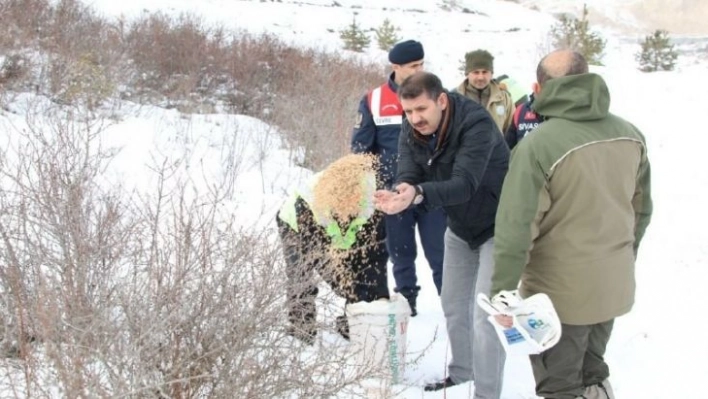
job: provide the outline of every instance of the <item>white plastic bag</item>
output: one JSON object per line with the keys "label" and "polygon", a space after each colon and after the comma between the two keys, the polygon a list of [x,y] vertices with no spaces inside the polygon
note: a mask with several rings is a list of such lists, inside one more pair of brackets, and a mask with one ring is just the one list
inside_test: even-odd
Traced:
{"label": "white plastic bag", "polygon": [[[480,307],[490,314],[488,320],[493,325],[502,344],[508,355],[521,355],[538,354],[552,347],[559,341],[561,334],[561,323],[550,299],[546,294],[540,293],[522,300],[515,292],[504,292],[501,297],[513,299],[505,302],[510,306],[499,305],[501,302],[494,303],[484,294],[478,294],[477,301]],[[507,328],[497,323],[493,316],[503,314],[513,317],[513,327]]]}

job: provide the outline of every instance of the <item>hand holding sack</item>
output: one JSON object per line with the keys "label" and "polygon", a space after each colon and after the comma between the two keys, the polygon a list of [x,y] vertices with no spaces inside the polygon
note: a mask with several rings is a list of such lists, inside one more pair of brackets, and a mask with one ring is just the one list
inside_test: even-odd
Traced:
{"label": "hand holding sack", "polygon": [[[550,299],[546,294],[539,293],[522,300],[517,291],[502,291],[490,300],[485,294],[479,294],[477,298],[478,305],[490,315],[488,320],[493,325],[502,344],[508,355],[523,355],[538,354],[552,347],[559,341],[561,334],[561,323]],[[505,315],[511,317],[513,321],[512,327],[506,327],[498,323],[495,318],[498,315]]]}

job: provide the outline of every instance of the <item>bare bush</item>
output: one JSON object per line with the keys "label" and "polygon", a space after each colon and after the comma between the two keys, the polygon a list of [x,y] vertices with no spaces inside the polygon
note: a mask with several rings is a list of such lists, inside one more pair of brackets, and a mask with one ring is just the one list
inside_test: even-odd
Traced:
{"label": "bare bush", "polygon": [[51,7],[48,0],[2,0],[0,3],[0,49],[7,50],[14,50],[26,47],[34,47],[38,45],[40,36],[49,23],[51,12]]}
{"label": "bare bush", "polygon": [[170,16],[160,13],[145,15],[134,21],[108,21],[96,15],[92,9],[77,0],[64,0],[54,3],[47,0],[0,0],[0,49],[30,49],[39,52],[38,66],[16,80],[18,88],[35,87],[36,91],[65,102],[73,103],[76,99],[97,106],[105,99],[116,96],[141,103],[177,108],[182,111],[200,113],[231,112],[251,115],[276,124],[289,138],[287,143],[305,153],[304,166],[318,168],[346,152],[359,98],[369,88],[380,83],[383,77],[383,67],[311,49],[294,48],[269,35],[252,36],[239,31],[227,33],[222,27],[206,27],[200,19],[190,15]]}
{"label": "bare bush", "polygon": [[0,59],[2,60],[0,67],[0,85],[10,88],[13,88],[17,86],[21,86],[25,78],[29,73],[30,65],[29,60],[21,54],[14,53]]}
{"label": "bare bush", "polygon": [[[88,7],[76,0],[63,0],[55,3],[44,0],[0,0],[0,29],[0,48],[20,54],[25,61],[20,79],[13,79],[11,87],[20,90],[31,88],[35,91],[69,102],[79,95],[85,99],[90,98],[96,105],[103,99],[114,94],[113,87],[123,79],[121,75],[122,57],[122,43],[116,40],[116,28],[98,16]],[[67,86],[74,86],[69,90],[71,94],[67,96]],[[79,80],[91,81],[88,85]],[[82,90],[77,90],[80,84]]]}
{"label": "bare bush", "polygon": [[358,103],[367,89],[381,83],[383,79],[383,67],[312,49],[300,49],[287,46],[281,41],[269,35],[255,36],[242,34],[231,45],[228,62],[230,75],[235,85],[230,91],[233,111],[255,116],[275,124],[285,133],[288,144],[293,147],[302,149],[304,156],[303,167],[319,169],[349,151],[349,139],[355,120]]}
{"label": "bare bush", "polygon": [[50,18],[46,21],[44,26],[40,26],[38,34],[42,49],[51,53],[58,53],[72,56],[77,58],[82,56],[100,51],[104,37],[103,33],[108,29],[108,22],[96,14],[91,7],[78,0],[60,0],[53,5],[49,14]]}
{"label": "bare bush", "polygon": [[[279,87],[295,83],[293,79],[298,73],[292,64],[303,66],[308,56],[308,51],[289,47],[275,37],[267,34],[255,36],[240,32],[228,49],[227,72],[231,78],[231,86],[226,89],[231,112],[241,113],[261,118],[267,117],[278,102],[283,102],[287,98],[279,95]],[[295,98],[286,100],[297,101]]]}
{"label": "bare bush", "polygon": [[157,13],[141,18],[130,25],[125,44],[136,73],[130,84],[140,94],[150,91],[164,95],[173,102],[190,99],[192,95],[213,95],[227,81],[224,72],[224,58],[227,54],[227,38],[222,29],[207,29],[200,19],[189,15],[181,15],[176,18]]}
{"label": "bare bush", "polygon": [[113,94],[115,88],[114,84],[101,64],[93,57],[87,55],[77,59],[73,58],[55,58],[50,61],[49,66],[50,89],[56,99],[66,104],[83,105],[90,109],[95,109]]}
{"label": "bare bush", "polygon": [[[5,332],[2,342],[8,355],[20,357],[19,369],[4,368],[6,388],[19,397],[238,398],[289,397],[328,397],[341,392],[358,393],[361,379],[378,375],[377,366],[349,367],[350,354],[340,346],[322,341],[310,348],[286,335],[283,300],[287,289],[281,251],[270,229],[241,225],[237,209],[222,206],[235,203],[239,193],[230,189],[239,168],[217,168],[217,173],[199,170],[198,137],[172,149],[155,150],[144,171],[152,170],[154,185],[131,191],[110,176],[116,151],[102,143],[106,123],[75,106],[68,111],[55,109],[28,116],[23,126],[6,127],[8,145],[0,158],[0,262],[4,265],[0,277],[0,306]],[[230,148],[217,148],[212,137],[207,147],[227,158],[244,152]],[[238,160],[221,159],[218,163],[238,164]],[[225,147],[235,142],[223,140]]]}
{"label": "bare bush", "polygon": [[[216,177],[188,175],[202,163],[185,147],[180,154],[156,152],[145,172],[154,178],[153,190],[136,193],[108,177],[115,152],[101,141],[106,121],[94,118],[103,101],[118,96],[145,104],[175,107],[188,112],[233,112],[256,116],[278,127],[290,149],[306,153],[302,165],[317,169],[346,152],[360,96],[383,80],[382,67],[310,49],[294,48],[269,35],[253,36],[216,27],[206,28],[198,18],[186,15],[175,18],[158,13],[129,22],[104,20],[78,0],[0,0],[0,49],[25,58],[4,58],[2,89],[29,90],[56,101],[54,105],[31,110],[18,126],[3,126],[4,139],[0,159],[0,283],[1,353],[19,361],[0,364],[9,391],[16,397],[105,397],[158,398],[223,397],[329,397],[344,390],[357,393],[360,380],[378,374],[375,366],[349,367],[347,350],[324,339],[313,348],[300,345],[285,334],[283,301],[287,288],[280,250],[269,228],[245,226],[234,216],[237,193],[233,188],[242,168],[237,140],[225,140],[220,152],[224,173]],[[259,147],[258,166],[276,143],[264,138]],[[339,300],[330,293],[317,299],[325,310]],[[233,137],[244,137],[254,132],[232,132]]]}
{"label": "bare bush", "polygon": [[[286,131],[290,140],[303,148],[305,157],[303,167],[320,169],[345,153],[349,152],[349,140],[356,116],[359,102],[367,90],[381,83],[384,79],[380,68],[365,63],[316,52],[311,58],[307,58],[300,63],[301,67],[295,68],[298,75],[277,90],[285,97],[282,102],[274,106],[272,121]],[[316,75],[308,71],[317,70]]]}

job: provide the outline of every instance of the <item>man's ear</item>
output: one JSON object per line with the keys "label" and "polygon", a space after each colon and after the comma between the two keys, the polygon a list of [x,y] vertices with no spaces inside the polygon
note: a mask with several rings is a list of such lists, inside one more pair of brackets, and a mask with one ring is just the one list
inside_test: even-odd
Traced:
{"label": "man's ear", "polygon": [[534,82],[532,86],[532,90],[534,94],[538,95],[540,93],[541,89],[540,83]]}
{"label": "man's ear", "polygon": [[437,102],[439,107],[443,110],[444,110],[447,108],[449,101],[449,99],[446,93],[442,92],[440,95]]}

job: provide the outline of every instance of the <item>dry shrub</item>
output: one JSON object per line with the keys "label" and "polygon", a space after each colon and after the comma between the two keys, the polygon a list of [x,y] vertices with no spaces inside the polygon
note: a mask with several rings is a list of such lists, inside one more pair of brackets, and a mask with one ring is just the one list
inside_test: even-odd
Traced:
{"label": "dry shrub", "polygon": [[54,99],[66,104],[79,105],[85,106],[89,109],[94,109],[113,94],[115,89],[113,81],[109,77],[107,72],[97,60],[89,54],[77,58],[55,58],[50,63],[49,83],[51,91],[54,95]]}
{"label": "dry shrub", "polygon": [[6,50],[17,49],[38,44],[40,36],[49,24],[51,13],[51,6],[49,0],[0,0],[0,49]]}
{"label": "dry shrub", "polygon": [[91,7],[78,0],[60,0],[52,7],[49,21],[47,25],[40,28],[40,36],[42,49],[51,53],[58,53],[70,56],[79,57],[85,54],[99,52],[103,43],[104,33],[108,28],[108,22],[96,14]]}
{"label": "dry shrub", "polygon": [[349,140],[356,118],[359,101],[367,91],[385,81],[382,66],[372,64],[331,54],[312,51],[310,57],[286,63],[297,75],[283,82],[276,82],[280,94],[285,100],[275,105],[270,119],[288,133],[288,139],[293,143],[303,148],[305,154],[303,166],[315,169],[320,169],[345,153],[349,152]]}
{"label": "dry shrub", "polygon": [[44,79],[40,81],[47,93],[65,102],[75,103],[79,101],[92,108],[97,106],[114,95],[116,87],[124,83],[126,59],[124,55],[123,44],[119,38],[119,25],[112,24],[97,15],[91,7],[77,0],[61,0],[52,7],[51,18],[41,41],[41,49],[50,61],[45,70]]}
{"label": "dry shrub", "polygon": [[127,38],[130,55],[138,70],[155,73],[159,78],[166,78],[176,75],[186,75],[200,68],[203,64],[208,39],[200,20],[181,14],[176,21],[172,17],[158,13],[140,19],[131,25]]}
{"label": "dry shrub", "polygon": [[227,53],[227,38],[220,28],[210,29],[206,28],[200,19],[189,15],[183,14],[175,18],[161,13],[156,13],[142,18],[131,24],[126,39],[126,45],[129,56],[137,73],[130,85],[140,91],[151,90],[164,95],[173,100],[187,99],[193,94],[212,95],[226,81],[223,70],[224,57]]}
{"label": "dry shrub", "polygon": [[227,89],[227,93],[230,112],[246,114],[261,118],[268,117],[276,103],[284,101],[286,98],[280,95],[278,87],[288,81],[292,84],[293,68],[287,64],[305,57],[306,50],[301,50],[288,47],[281,41],[273,36],[265,34],[256,36],[241,32],[233,40],[228,50],[228,57],[226,61],[227,72],[230,78],[230,85]]}
{"label": "dry shrub", "polygon": [[[76,92],[68,97],[76,97],[78,92],[95,105],[103,99],[113,95],[113,89],[122,79],[121,75],[122,45],[120,41],[116,41],[115,27],[97,16],[91,8],[76,0],[63,0],[56,3],[42,0],[0,0],[0,29],[3,33],[0,40],[0,48],[10,51],[30,54],[24,57],[28,66],[19,79],[15,79],[11,87],[20,90],[29,88],[67,102],[67,86],[75,86],[69,91]],[[78,82],[85,79],[88,83]]]}
{"label": "dry shrub", "polygon": [[27,57],[26,57],[21,54],[11,54],[3,58],[0,67],[0,85],[7,88],[13,88],[19,86],[21,87],[25,77],[29,74],[30,67],[30,63]]}
{"label": "dry shrub", "polygon": [[[200,184],[184,172],[199,164],[190,148],[157,155],[145,168],[154,174],[156,184],[133,194],[103,174],[110,166],[115,151],[102,145],[104,121],[71,111],[42,110],[42,115],[28,115],[26,126],[3,129],[11,143],[0,156],[0,264],[0,314],[6,328],[2,344],[7,346],[6,355],[18,356],[22,361],[13,363],[0,362],[0,389],[26,397],[228,398],[329,397],[344,392],[356,393],[361,379],[377,375],[375,365],[353,369],[346,366],[351,355],[340,347],[321,342],[314,348],[304,346],[286,334],[286,319],[283,304],[287,286],[281,252],[268,228],[255,229],[237,225],[236,210],[223,204],[236,202],[237,193],[229,189],[238,168],[224,172],[224,177]],[[238,154],[230,148],[216,148],[213,136],[207,140],[214,154]]]}
{"label": "dry shrub", "polygon": [[22,78],[28,82],[17,87],[32,87],[51,97],[62,98],[73,77],[64,74],[68,69],[88,70],[93,83],[81,87],[98,91],[83,94],[94,99],[105,99],[105,88],[120,88],[111,94],[140,103],[177,108],[186,112],[229,112],[251,115],[278,126],[285,135],[289,147],[303,153],[302,166],[318,170],[348,151],[350,134],[355,121],[357,105],[366,91],[384,81],[383,66],[317,50],[293,47],[270,35],[249,35],[239,31],[227,32],[221,27],[206,26],[198,17],[185,14],[175,17],[160,13],[148,14],[130,22],[101,18],[87,5],[77,0],[0,0],[0,49],[33,49],[45,63]]}
{"label": "dry shrub", "polygon": [[97,16],[93,9],[78,0],[61,0],[57,2],[46,0],[0,0],[0,49],[12,49],[31,48],[52,53],[61,53],[67,55],[80,55],[101,50],[106,31],[110,28],[109,23],[104,19]]}
{"label": "dry shrub", "polygon": [[228,48],[225,64],[227,68],[226,73],[230,78],[226,91],[226,102],[230,111],[254,116],[275,124],[285,135],[286,142],[293,148],[300,148],[304,154],[302,165],[314,169],[320,169],[349,151],[349,139],[355,120],[358,103],[366,91],[384,80],[382,66],[316,50],[292,47],[272,35],[253,35],[238,33]]}

